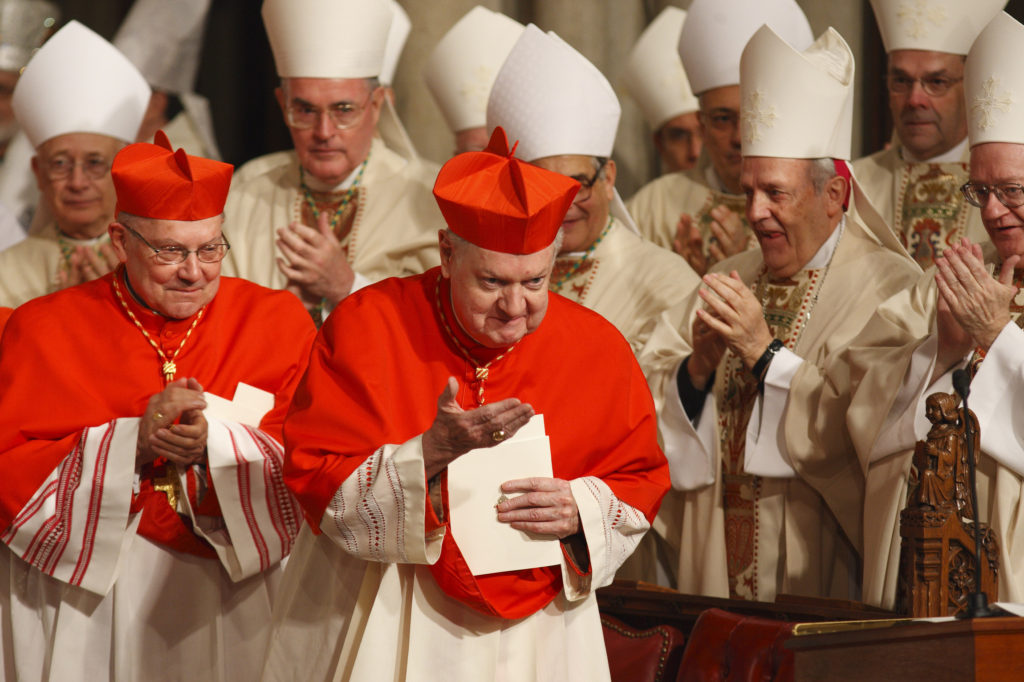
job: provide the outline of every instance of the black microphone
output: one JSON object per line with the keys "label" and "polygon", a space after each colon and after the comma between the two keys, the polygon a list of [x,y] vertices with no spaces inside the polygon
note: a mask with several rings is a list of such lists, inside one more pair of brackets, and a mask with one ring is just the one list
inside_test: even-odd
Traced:
{"label": "black microphone", "polygon": [[953,372],[952,378],[954,389],[961,398],[962,402],[972,508],[975,512],[973,521],[975,545],[975,591],[968,595],[966,609],[957,617],[970,619],[999,615],[999,610],[990,608],[987,602],[987,596],[982,590],[982,562],[980,516],[977,498],[976,469],[973,428],[967,401],[970,390],[971,375],[966,369],[958,369]]}

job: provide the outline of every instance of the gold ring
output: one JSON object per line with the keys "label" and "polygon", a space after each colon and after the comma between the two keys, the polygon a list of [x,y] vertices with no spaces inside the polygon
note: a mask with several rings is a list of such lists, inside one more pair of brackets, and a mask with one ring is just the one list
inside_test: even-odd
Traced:
{"label": "gold ring", "polygon": [[500,443],[508,438],[508,433],[503,429],[499,429],[491,433],[492,440],[496,443]]}
{"label": "gold ring", "polygon": [[152,417],[154,421],[159,422],[163,420],[165,416],[160,412],[158,411],[153,413]]}

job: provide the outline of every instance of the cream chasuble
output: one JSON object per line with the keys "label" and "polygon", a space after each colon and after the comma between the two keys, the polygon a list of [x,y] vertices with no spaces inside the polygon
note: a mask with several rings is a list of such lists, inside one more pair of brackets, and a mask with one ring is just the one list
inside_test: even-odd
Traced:
{"label": "cream chasuble", "polygon": [[701,281],[682,257],[647,242],[631,232],[617,219],[613,218],[593,250],[582,258],[578,255],[559,256],[556,260],[550,283],[551,290],[599,313],[613,324],[626,338],[636,353],[647,338],[642,330],[651,328],[647,323],[672,305],[695,291]]}
{"label": "cream chasuble", "polygon": [[74,240],[59,233],[55,225],[51,223],[34,232],[22,241],[0,253],[0,306],[16,307],[29,300],[56,291],[58,287],[58,271],[67,270],[68,259],[76,246],[86,246],[97,250],[101,244],[110,242],[106,233],[92,240]]}
{"label": "cream chasuble", "polygon": [[[969,356],[929,386],[938,348],[935,324],[936,288],[933,268],[923,274],[916,286],[894,296],[881,307],[845,353],[851,374],[842,383],[856,386],[848,418],[866,480],[866,501],[863,510],[865,544],[863,601],[889,608],[895,605],[900,546],[899,514],[906,502],[914,442],[925,437],[929,426],[924,414],[925,397],[937,391],[952,392],[952,370],[967,363]],[[1024,453],[1019,425],[1021,381],[1024,376],[1024,335],[1019,326],[1023,297],[1019,295],[1011,310],[1018,323],[1010,322],[991,347],[971,385],[970,406],[979,419],[982,449],[978,471],[978,495],[982,521],[989,523],[995,532],[1000,546],[999,601],[1024,602]],[[986,263],[995,259],[994,248],[986,248]]]}
{"label": "cream chasuble", "polygon": [[965,237],[976,243],[986,243],[988,239],[978,209],[967,203],[959,189],[969,178],[969,149],[965,143],[962,158],[958,162],[936,163],[911,163],[902,160],[900,144],[896,143],[891,147],[853,162],[854,173],[865,192],[897,235],[908,252],[923,269],[928,269],[947,246]]}
{"label": "cream chasuble", "polygon": [[661,316],[640,357],[658,407],[660,435],[671,470],[674,490],[666,497],[653,528],[678,556],[678,590],[690,593],[771,601],[780,593],[851,599],[857,596],[856,576],[863,480],[845,477],[855,457],[846,437],[830,428],[837,415],[823,415],[814,407],[818,395],[830,388],[820,372],[830,354],[854,337],[881,301],[909,284],[919,270],[907,258],[880,245],[851,209],[828,264],[828,242],[800,275],[786,281],[768,281],[759,251],[746,252],[719,264],[713,271],[736,270],[761,299],[770,328],[786,345],[769,367],[762,398],[751,375],[730,352],[723,357],[699,418],[693,425],[682,409],[675,378],[681,363],[691,352],[691,326],[699,298],[696,293]]}
{"label": "cream chasuble", "polygon": [[[347,219],[349,226],[342,240],[346,248],[349,262],[364,284],[391,276],[404,276],[422,272],[438,264],[437,233],[445,224],[432,194],[434,175],[429,164],[419,161],[409,161],[388,149],[380,139],[374,139],[356,194],[354,216]],[[236,172],[226,206],[224,232],[233,245],[224,262],[223,274],[242,277],[271,288],[284,289],[289,283],[277,266],[276,259],[283,257],[276,245],[276,230],[303,219],[304,212],[309,210],[301,185],[300,168],[294,152],[279,152],[250,161]]]}

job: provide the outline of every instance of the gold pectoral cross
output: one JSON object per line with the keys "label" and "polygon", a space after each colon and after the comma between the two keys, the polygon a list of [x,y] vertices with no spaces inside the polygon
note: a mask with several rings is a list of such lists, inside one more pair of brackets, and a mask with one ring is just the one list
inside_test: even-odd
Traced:
{"label": "gold pectoral cross", "polygon": [[175,465],[168,460],[164,465],[164,475],[158,478],[153,478],[153,489],[166,495],[169,504],[173,510],[177,511],[178,505],[178,501],[181,491],[180,479]]}

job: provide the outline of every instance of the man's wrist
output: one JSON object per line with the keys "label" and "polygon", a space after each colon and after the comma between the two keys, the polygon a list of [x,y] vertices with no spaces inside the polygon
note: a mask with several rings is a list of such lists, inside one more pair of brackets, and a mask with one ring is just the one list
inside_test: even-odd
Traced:
{"label": "man's wrist", "polygon": [[778,339],[772,339],[771,341],[751,368],[751,373],[757,380],[759,384],[763,383],[771,362],[774,357],[783,347],[783,343]]}

